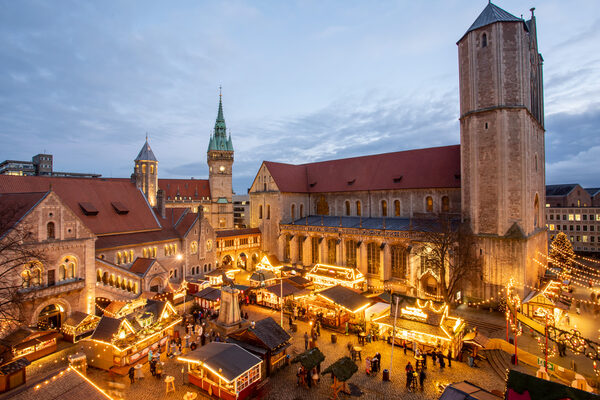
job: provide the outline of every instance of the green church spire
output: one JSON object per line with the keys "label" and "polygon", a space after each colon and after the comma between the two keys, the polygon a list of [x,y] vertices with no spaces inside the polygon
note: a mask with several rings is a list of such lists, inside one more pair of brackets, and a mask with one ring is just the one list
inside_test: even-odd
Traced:
{"label": "green church spire", "polygon": [[221,87],[220,87],[218,112],[214,128],[214,132],[210,139],[209,144],[208,151],[214,150],[229,151],[233,151],[233,145],[232,147],[231,137],[227,138],[227,132],[226,125],[223,113],[222,98]]}

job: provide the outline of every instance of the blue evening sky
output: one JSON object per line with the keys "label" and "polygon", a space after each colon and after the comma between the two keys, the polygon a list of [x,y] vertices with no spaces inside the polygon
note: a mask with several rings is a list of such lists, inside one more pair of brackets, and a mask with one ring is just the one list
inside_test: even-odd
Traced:
{"label": "blue evening sky", "polygon": [[[0,0],[0,159],[27,159],[44,150],[55,155],[55,171],[98,172],[107,177],[127,177],[132,173],[134,159],[143,143],[146,131],[159,162],[159,177],[207,177],[206,150],[217,112],[218,88],[222,84],[225,117],[235,147],[234,188],[239,195],[245,193],[263,160],[297,163],[459,143],[457,41],[488,3],[483,0],[405,1],[79,1],[22,1]],[[517,16],[530,17],[529,7],[536,7],[539,47],[544,57],[547,182],[600,186],[600,51],[600,5],[597,1],[531,0],[501,0],[495,4]]]}

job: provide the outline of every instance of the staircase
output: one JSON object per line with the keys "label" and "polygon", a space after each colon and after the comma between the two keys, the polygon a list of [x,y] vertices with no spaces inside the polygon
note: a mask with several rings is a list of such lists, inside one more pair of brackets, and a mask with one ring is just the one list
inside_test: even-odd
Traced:
{"label": "staircase", "polygon": [[487,360],[490,365],[494,371],[501,379],[506,380],[508,371],[511,369],[510,356],[506,353],[501,350],[484,350]]}
{"label": "staircase", "polygon": [[505,325],[500,325],[495,323],[478,319],[464,319],[468,326],[473,327],[477,327],[477,329],[483,333],[491,334],[491,333],[496,331],[505,329]]}

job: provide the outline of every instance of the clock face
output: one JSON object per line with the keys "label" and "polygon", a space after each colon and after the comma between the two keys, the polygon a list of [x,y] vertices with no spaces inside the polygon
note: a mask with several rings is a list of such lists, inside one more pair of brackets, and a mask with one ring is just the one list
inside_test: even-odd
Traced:
{"label": "clock face", "polygon": [[219,169],[222,173],[223,172],[225,171],[225,166],[220,166]]}

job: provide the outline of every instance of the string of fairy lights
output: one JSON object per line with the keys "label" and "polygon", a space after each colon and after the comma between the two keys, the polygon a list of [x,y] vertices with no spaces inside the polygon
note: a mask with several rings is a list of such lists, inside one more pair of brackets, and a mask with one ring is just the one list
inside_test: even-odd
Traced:
{"label": "string of fairy lights", "polygon": [[[596,269],[580,262],[575,259],[571,259],[572,262],[578,266],[589,270],[589,272],[584,272],[588,275],[592,275],[600,278],[600,272]],[[587,258],[581,257],[577,257],[579,258],[587,260],[585,261],[593,262],[600,265],[600,261],[594,260]],[[552,248],[557,251],[559,253],[564,256],[569,256],[560,249],[556,248]]]}

